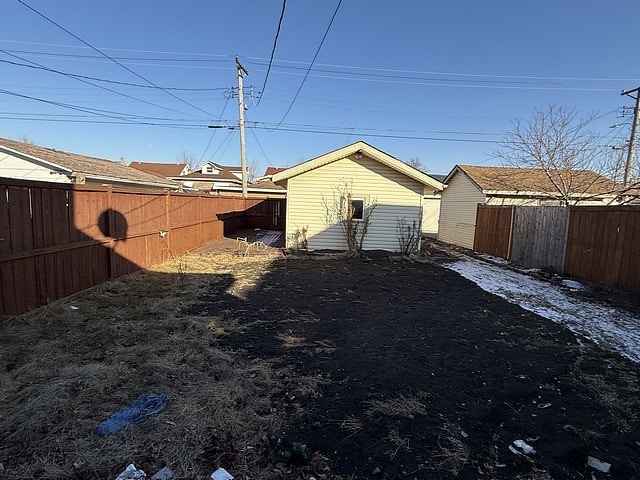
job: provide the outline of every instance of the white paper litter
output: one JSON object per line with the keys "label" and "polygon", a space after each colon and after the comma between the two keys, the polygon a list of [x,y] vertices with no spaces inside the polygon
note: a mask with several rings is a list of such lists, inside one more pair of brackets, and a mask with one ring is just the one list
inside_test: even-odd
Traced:
{"label": "white paper litter", "polygon": [[[514,447],[518,448],[520,453],[523,453],[527,455],[532,455],[536,453],[536,451],[533,447],[529,445],[524,441],[520,439],[519,439],[512,442]],[[512,447],[510,449],[513,451]]]}
{"label": "white paper litter", "polygon": [[128,465],[124,471],[118,475],[115,480],[142,480],[147,478],[145,472],[136,468],[133,463]]}
{"label": "white paper litter", "polygon": [[525,309],[563,325],[573,332],[589,339],[604,348],[617,353],[635,362],[640,364],[640,318],[627,311],[576,298],[566,293],[562,287],[507,269],[496,266],[471,257],[465,257],[461,260],[444,265],[477,284],[484,290],[497,295]]}
{"label": "white paper litter", "polygon": [[213,480],[233,480],[234,478],[230,473],[223,468],[218,468],[217,470],[212,473],[211,478]]}
{"label": "white paper litter", "polygon": [[589,466],[593,468],[606,474],[610,471],[611,464],[602,461],[594,457],[588,456],[587,461],[588,466]]}

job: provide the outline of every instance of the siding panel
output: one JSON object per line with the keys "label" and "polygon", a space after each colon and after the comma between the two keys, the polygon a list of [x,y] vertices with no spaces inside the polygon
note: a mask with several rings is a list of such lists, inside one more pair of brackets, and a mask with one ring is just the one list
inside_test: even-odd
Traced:
{"label": "siding panel", "polygon": [[375,200],[377,203],[363,248],[398,251],[396,228],[398,218],[405,218],[408,222],[419,221],[422,204],[423,185],[416,181],[363,155],[360,159],[350,157],[336,161],[288,179],[287,186],[287,224],[286,228],[288,245],[292,245],[292,236],[297,229],[308,228],[307,236],[310,248],[342,250],[347,248],[339,225],[328,225],[326,221],[326,210],[323,204],[323,197],[332,204],[334,189],[345,182],[352,182],[352,196],[367,198],[367,204]]}
{"label": "siding panel", "polygon": [[453,176],[442,195],[440,214],[440,225],[438,235],[438,240],[468,248],[473,248],[477,205],[485,203],[485,195],[463,174],[458,174]]}

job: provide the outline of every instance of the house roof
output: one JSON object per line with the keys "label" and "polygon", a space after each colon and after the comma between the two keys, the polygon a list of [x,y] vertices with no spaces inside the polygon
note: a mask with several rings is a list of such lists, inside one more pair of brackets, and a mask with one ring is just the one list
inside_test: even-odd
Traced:
{"label": "house roof", "polygon": [[215,165],[221,169],[223,169],[231,171],[241,171],[243,167],[239,166],[229,166],[221,165],[213,162],[209,162]]}
{"label": "house roof", "polygon": [[433,174],[429,173],[428,175],[442,183],[444,183],[444,181],[447,176],[446,174]]}
{"label": "house roof", "polygon": [[63,170],[70,174],[83,173],[86,177],[107,182],[111,180],[170,188],[175,188],[176,184],[164,178],[123,165],[109,160],[52,149],[9,139],[0,138],[0,148],[12,153],[18,154],[51,167]]}
{"label": "house roof", "polygon": [[272,180],[278,182],[304,173],[314,169],[342,159],[357,153],[361,153],[372,159],[397,171],[425,185],[441,191],[445,187],[441,182],[400,160],[362,141],[359,141],[355,143],[333,151],[284,170],[273,175]]}
{"label": "house roof", "polygon": [[195,179],[203,181],[209,181],[213,182],[218,181],[228,181],[241,182],[241,180],[235,175],[229,171],[220,166],[216,165],[219,169],[219,173],[215,174],[207,174],[200,172],[192,172],[179,178],[184,179]]}
{"label": "house roof", "polygon": [[172,164],[164,163],[140,162],[133,162],[129,163],[129,166],[138,170],[142,171],[163,177],[172,177],[179,176],[188,165],[185,163]]}
{"label": "house roof", "polygon": [[270,176],[285,170],[289,167],[277,167],[269,166],[265,171],[264,176]]}
{"label": "house roof", "polygon": [[249,188],[253,189],[270,190],[276,190],[284,192],[286,192],[285,188],[272,182],[273,181],[266,180],[262,180],[255,183],[250,184]]}
{"label": "house roof", "polygon": [[571,183],[570,191],[582,194],[596,194],[606,192],[612,192],[616,190],[616,183],[590,170],[568,170],[548,173],[543,169],[508,167],[457,165],[448,175],[444,182],[448,183],[455,174],[462,172],[481,190],[486,193],[490,192],[533,193],[557,193],[558,189],[554,186],[554,182],[558,183],[567,182]]}

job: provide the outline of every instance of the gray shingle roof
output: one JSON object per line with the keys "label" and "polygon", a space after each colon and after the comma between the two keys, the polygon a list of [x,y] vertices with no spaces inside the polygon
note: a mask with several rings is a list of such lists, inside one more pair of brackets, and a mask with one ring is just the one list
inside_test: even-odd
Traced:
{"label": "gray shingle roof", "polygon": [[0,138],[0,146],[68,169],[75,173],[83,173],[88,176],[107,177],[145,184],[152,184],[160,186],[178,186],[175,183],[158,176],[129,167],[109,160],[57,150],[8,139]]}

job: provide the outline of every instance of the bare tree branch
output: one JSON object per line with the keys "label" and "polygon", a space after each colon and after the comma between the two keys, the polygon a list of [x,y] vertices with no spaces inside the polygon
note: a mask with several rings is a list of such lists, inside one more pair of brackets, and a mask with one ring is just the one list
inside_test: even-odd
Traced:
{"label": "bare tree branch", "polygon": [[[512,129],[505,134],[495,155],[507,166],[542,170],[554,190],[549,196],[556,198],[564,205],[573,205],[604,195],[612,195],[620,193],[624,188],[615,181],[620,179],[620,173],[624,171],[621,155],[611,155],[611,149],[600,144],[600,136],[592,130],[592,124],[596,117],[593,113],[579,119],[574,108],[552,105],[544,110],[537,110],[526,123],[518,119],[512,122]],[[638,187],[637,178],[633,186]],[[587,170],[598,175],[590,174]]]}

